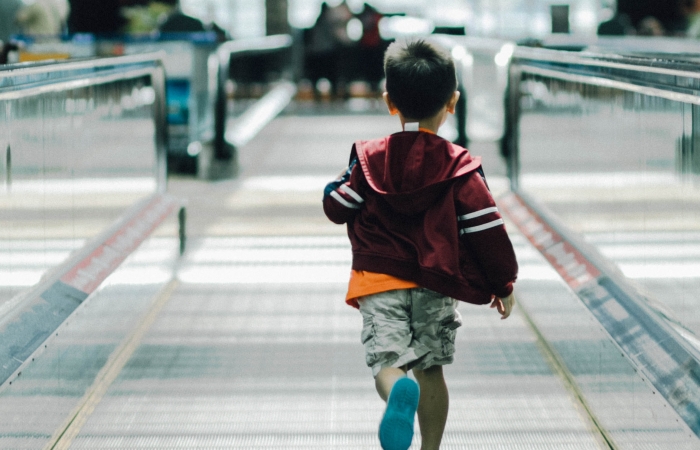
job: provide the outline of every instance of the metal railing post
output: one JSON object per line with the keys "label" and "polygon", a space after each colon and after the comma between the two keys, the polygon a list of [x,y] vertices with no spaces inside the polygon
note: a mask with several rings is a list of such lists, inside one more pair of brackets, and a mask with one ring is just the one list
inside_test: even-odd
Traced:
{"label": "metal railing post", "polygon": [[457,137],[454,143],[463,147],[467,147],[469,142],[466,130],[467,118],[468,111],[467,108],[467,91],[460,85],[458,89],[460,96],[455,108],[455,114],[457,133]]}
{"label": "metal railing post", "polygon": [[511,61],[508,70],[508,79],[506,89],[504,94],[505,112],[505,126],[504,134],[501,141],[501,152],[506,161],[507,174],[510,181],[510,189],[516,192],[520,186],[519,180],[520,172],[519,137],[520,103],[521,99],[520,86],[522,72],[518,66],[517,62]]}
{"label": "metal railing post", "polygon": [[234,57],[246,54],[255,54],[271,52],[286,49],[292,46],[293,40],[291,35],[275,35],[259,38],[236,41],[229,41],[220,45],[216,52],[218,67],[216,84],[217,88],[214,110],[214,155],[217,160],[229,160],[234,158],[236,150],[234,146],[227,142],[225,135],[226,131],[227,105],[227,97],[226,84],[229,78],[231,61]]}

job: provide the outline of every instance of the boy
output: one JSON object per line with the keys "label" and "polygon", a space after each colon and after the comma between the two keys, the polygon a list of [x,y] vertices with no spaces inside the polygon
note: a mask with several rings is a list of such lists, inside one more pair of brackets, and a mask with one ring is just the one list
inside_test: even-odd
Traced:
{"label": "boy", "polygon": [[[417,410],[423,450],[438,450],[447,418],[448,394],[441,366],[453,362],[456,328],[461,325],[461,317],[456,308],[456,300],[496,307],[504,320],[510,313],[514,302],[512,283],[516,280],[517,262],[501,217],[486,184],[479,158],[472,158],[467,150],[435,135],[449,113],[453,114],[458,98],[455,66],[449,55],[431,44],[419,41],[391,43],[385,54],[386,91],[383,95],[391,115],[398,115],[404,131],[380,139],[356,142],[351,152],[349,167],[339,178],[325,187],[323,205],[327,218],[338,224],[346,223],[353,254],[352,270],[346,302],[360,310],[363,317],[362,341],[365,347],[367,365],[372,368],[378,394],[388,403],[379,428],[380,443],[385,450],[407,450],[412,442],[414,416]],[[418,384],[405,376],[411,368]]]}

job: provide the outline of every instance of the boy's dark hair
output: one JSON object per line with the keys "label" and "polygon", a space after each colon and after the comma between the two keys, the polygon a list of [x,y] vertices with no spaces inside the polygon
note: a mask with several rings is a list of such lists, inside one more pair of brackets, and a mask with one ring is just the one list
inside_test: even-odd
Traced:
{"label": "boy's dark hair", "polygon": [[436,46],[422,40],[413,41],[397,41],[391,44],[386,51],[384,59],[384,66],[386,81],[386,89],[391,100],[404,117],[419,120],[433,116],[448,102],[457,87],[456,72],[454,62],[449,54]]}

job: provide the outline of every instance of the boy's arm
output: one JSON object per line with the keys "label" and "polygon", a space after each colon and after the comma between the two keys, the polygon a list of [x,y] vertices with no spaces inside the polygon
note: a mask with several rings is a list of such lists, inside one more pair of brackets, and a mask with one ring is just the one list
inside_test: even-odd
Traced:
{"label": "boy's arm", "polygon": [[481,171],[477,171],[467,178],[458,188],[457,199],[458,227],[461,239],[467,246],[480,266],[492,292],[497,298],[505,298],[511,296],[513,289],[513,284],[517,276],[518,267],[512,244],[508,236],[501,216],[491,195]]}
{"label": "boy's arm", "polygon": [[357,175],[355,172],[360,170],[357,166],[357,159],[354,158],[346,170],[341,175],[338,179],[326,185],[324,190],[323,205],[324,211],[327,217],[333,222],[337,224],[342,224],[348,222],[360,209],[364,205],[364,200],[357,192]]}

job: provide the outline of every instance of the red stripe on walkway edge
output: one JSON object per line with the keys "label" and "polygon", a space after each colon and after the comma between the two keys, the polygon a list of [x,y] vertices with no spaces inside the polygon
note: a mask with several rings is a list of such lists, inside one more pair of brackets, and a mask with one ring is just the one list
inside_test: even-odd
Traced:
{"label": "red stripe on walkway edge", "polygon": [[[598,259],[595,248],[577,250],[556,231],[557,222],[549,222],[516,193],[509,193],[498,200],[499,207],[526,237],[546,258],[598,321],[630,362],[642,380],[650,382],[650,388],[656,389],[675,410],[689,428],[689,438],[700,437],[700,357],[697,349],[682,337],[672,323],[667,321],[649,307],[646,301],[621,274],[606,271],[604,258]],[[591,260],[601,262],[602,266],[595,267]],[[589,250],[593,256],[583,256]]]}
{"label": "red stripe on walkway edge", "polygon": [[145,240],[150,234],[178,205],[177,201],[172,197],[157,196],[145,208],[127,222],[112,235],[60,278],[63,283],[88,294],[92,293],[126,258],[129,254]]}
{"label": "red stripe on walkway edge", "polygon": [[602,273],[575,248],[567,242],[535,212],[530,208],[514,193],[510,193],[498,200],[499,206],[515,224],[521,232],[547,259],[550,263],[571,288],[575,291],[584,285],[598,278]]}

